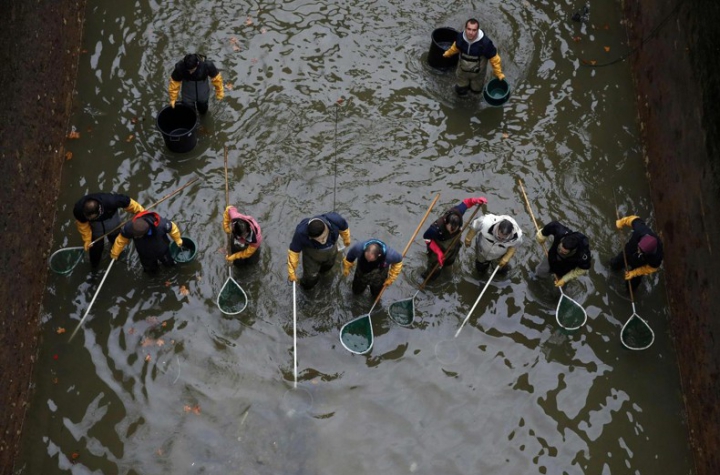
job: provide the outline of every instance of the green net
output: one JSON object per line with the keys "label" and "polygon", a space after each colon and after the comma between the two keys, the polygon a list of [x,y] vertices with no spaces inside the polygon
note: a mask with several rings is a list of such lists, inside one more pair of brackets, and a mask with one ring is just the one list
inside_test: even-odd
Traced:
{"label": "green net", "polygon": [[373,336],[372,323],[369,315],[364,315],[349,322],[342,327],[340,334],[341,341],[347,350],[355,353],[363,354],[369,351],[373,344]]}
{"label": "green net", "polygon": [[558,324],[564,328],[570,330],[574,330],[580,328],[585,323],[587,316],[583,307],[573,300],[563,294],[561,297],[556,310],[556,316]]}
{"label": "green net", "polygon": [[414,299],[411,298],[392,303],[388,309],[388,313],[391,319],[396,323],[402,326],[410,325],[414,319]]}
{"label": "green net", "polygon": [[634,314],[633,314],[623,327],[621,331],[621,342],[628,348],[634,350],[644,350],[651,346],[654,341],[654,333],[648,324],[641,318]]}
{"label": "green net", "polygon": [[231,277],[229,277],[223,286],[218,296],[217,305],[224,314],[232,315],[240,313],[246,308],[248,300],[246,294],[240,285]]}
{"label": "green net", "polygon": [[66,248],[58,250],[51,255],[49,259],[49,265],[51,270],[56,273],[62,275],[70,273],[82,259],[84,255],[84,247],[73,247],[71,248]]}

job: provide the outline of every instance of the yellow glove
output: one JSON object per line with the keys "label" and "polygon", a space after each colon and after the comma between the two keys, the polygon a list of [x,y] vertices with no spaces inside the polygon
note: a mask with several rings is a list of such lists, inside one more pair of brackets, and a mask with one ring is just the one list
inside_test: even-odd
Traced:
{"label": "yellow glove", "polygon": [[225,209],[223,216],[223,228],[226,233],[229,234],[232,232],[231,227],[231,219],[229,213],[231,206],[227,206]]}
{"label": "yellow glove", "polygon": [[494,73],[496,77],[500,80],[504,80],[505,76],[502,72],[501,65],[501,59],[499,54],[496,54],[494,57],[489,59],[489,61],[492,67]]}
{"label": "yellow glove", "polygon": [[181,88],[182,82],[174,81],[171,77],[168,89],[169,93],[170,101],[170,105],[174,108],[180,92]]}
{"label": "yellow glove", "polygon": [[547,239],[547,237],[542,234],[542,230],[538,230],[535,237],[537,242],[541,244],[545,243]]}
{"label": "yellow glove", "polygon": [[631,227],[634,220],[640,218],[636,215],[632,215],[627,217],[616,220],[616,227],[617,229],[621,229],[624,227]]}
{"label": "yellow glove", "polygon": [[476,230],[471,227],[470,227],[465,238],[464,243],[466,247],[469,247],[472,243],[473,238],[476,236],[477,232]]}
{"label": "yellow glove", "polygon": [[296,269],[299,263],[300,253],[297,253],[291,250],[288,250],[287,266],[288,276],[288,280],[291,282],[296,282],[297,280],[296,273]]}
{"label": "yellow glove", "polygon": [[555,284],[556,287],[560,287],[572,280],[584,274],[588,271],[578,268],[576,268],[565,274],[562,278],[557,280]]}
{"label": "yellow glove", "polygon": [[339,231],[340,236],[343,238],[343,241],[346,247],[351,245],[351,240],[349,227],[348,229]]}
{"label": "yellow glove", "polygon": [[88,251],[92,246],[92,241],[84,241],[83,245],[84,249],[84,251]]}
{"label": "yellow glove", "polygon": [[222,100],[224,97],[224,91],[223,78],[219,72],[211,81],[215,89],[216,97],[217,100]]}
{"label": "yellow glove", "polygon": [[116,238],[110,253],[110,257],[116,261],[124,249],[130,241],[129,239],[120,234]]}
{"label": "yellow glove", "polygon": [[391,265],[389,269],[388,276],[385,281],[384,284],[385,287],[392,285],[397,278],[400,274],[403,266],[402,262]]}
{"label": "yellow glove", "polygon": [[145,211],[145,208],[133,199],[130,199],[130,203],[124,210],[127,212],[135,214]]}
{"label": "yellow glove", "polygon": [[238,259],[246,259],[250,257],[257,251],[258,247],[249,246],[242,251],[226,256],[226,261],[232,262]]}
{"label": "yellow glove", "polygon": [[76,227],[81,235],[84,245],[85,252],[91,247],[92,237],[92,230],[90,224],[87,222],[83,223],[76,220]]}
{"label": "yellow glove", "polygon": [[349,261],[345,258],[343,258],[343,263],[342,261],[343,267],[343,276],[347,277],[355,263]]}
{"label": "yellow glove", "polygon": [[503,267],[508,264],[509,261],[512,257],[516,251],[516,247],[510,247],[506,252],[501,258],[498,263],[499,267]]}
{"label": "yellow glove", "polygon": [[183,241],[182,241],[179,229],[173,221],[171,224],[170,238],[171,237],[178,247],[182,247]]}
{"label": "yellow glove", "polygon": [[453,42],[452,46],[447,50],[443,53],[443,57],[447,58],[459,53],[459,49],[457,47],[455,42]]}
{"label": "yellow glove", "polygon": [[629,280],[633,278],[651,274],[657,271],[659,269],[646,265],[641,267],[625,272],[625,280]]}

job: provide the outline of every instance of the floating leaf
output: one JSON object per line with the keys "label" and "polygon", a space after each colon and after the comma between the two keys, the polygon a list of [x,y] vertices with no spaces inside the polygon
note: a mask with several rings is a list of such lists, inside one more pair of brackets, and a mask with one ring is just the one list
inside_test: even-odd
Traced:
{"label": "floating leaf", "polygon": [[237,45],[233,45],[233,51],[241,51],[241,48]]}
{"label": "floating leaf", "polygon": [[137,117],[133,117],[131,120],[132,125],[133,124],[135,124],[140,120]]}
{"label": "floating leaf", "polygon": [[62,334],[66,332],[66,330],[62,327],[58,327],[56,331],[57,334]]}
{"label": "floating leaf", "polygon": [[154,346],[156,341],[151,338],[144,338],[141,343],[141,346],[144,347]]}
{"label": "floating leaf", "polygon": [[509,134],[506,132],[505,132],[502,134],[502,138],[505,139],[509,138]]}
{"label": "floating leaf", "polygon": [[70,132],[67,137],[69,139],[79,139],[80,137],[80,133],[74,130]]}
{"label": "floating leaf", "polygon": [[53,384],[58,384],[59,381],[57,377],[56,377],[52,379]]}
{"label": "floating leaf", "polygon": [[166,327],[167,326],[167,322],[165,321],[163,321],[161,325],[162,327]]}
{"label": "floating leaf", "polygon": [[65,159],[68,160],[72,159],[73,155],[73,153],[68,151],[65,155]]}
{"label": "floating leaf", "polygon": [[157,341],[156,339],[156,344],[158,347],[162,347],[165,343],[164,340],[160,339],[158,339]]}
{"label": "floating leaf", "polygon": [[253,20],[249,17],[248,16],[245,22],[246,25],[249,26],[253,24]]}
{"label": "floating leaf", "polygon": [[605,46],[604,49],[607,53],[608,52],[610,51],[610,47],[609,46]]}
{"label": "floating leaf", "polygon": [[594,65],[598,62],[595,60],[590,60],[590,64],[593,65]]}
{"label": "floating leaf", "polygon": [[135,137],[134,134],[130,134],[126,139],[125,141],[127,142],[131,142],[134,138]]}
{"label": "floating leaf", "polygon": [[135,332],[135,331],[134,327],[130,327],[132,328],[129,328],[127,332],[129,335],[133,335]]}
{"label": "floating leaf", "polygon": [[151,356],[148,354],[147,356],[146,354],[145,361],[148,362],[151,360]]}
{"label": "floating leaf", "polygon": [[580,36],[576,36],[571,38],[576,42],[580,42],[582,39],[582,37]]}
{"label": "floating leaf", "polygon": [[189,291],[186,286],[182,285],[180,288],[180,291],[181,295],[185,296],[189,295]]}
{"label": "floating leaf", "polygon": [[226,83],[225,84],[225,88],[229,90],[233,90],[233,84],[229,82],[228,82]]}

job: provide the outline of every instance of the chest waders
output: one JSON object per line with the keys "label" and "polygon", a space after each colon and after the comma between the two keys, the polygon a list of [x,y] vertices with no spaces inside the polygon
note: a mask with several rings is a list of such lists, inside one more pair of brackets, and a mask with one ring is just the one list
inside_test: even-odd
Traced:
{"label": "chest waders", "polygon": [[[101,221],[91,221],[89,222],[92,232],[92,239],[93,241],[104,235],[113,229],[118,228],[114,233],[108,235],[107,238],[111,247],[119,233],[120,218],[118,212],[117,212],[108,219]],[[92,268],[98,266],[103,253],[105,240],[103,239],[90,246],[89,253],[90,260]]]}
{"label": "chest waders", "polygon": [[155,228],[152,235],[148,235],[142,238],[134,239],[134,244],[142,265],[146,272],[154,272],[158,270],[159,266],[158,261],[163,263],[166,266],[173,266],[175,263],[170,253],[169,242],[170,240],[166,233],[161,233]]}
{"label": "chest waders", "polygon": [[384,263],[369,269],[364,270],[362,265],[358,264],[354,276],[352,284],[352,289],[353,293],[358,294],[362,293],[366,287],[370,286],[371,295],[375,298],[379,294],[389,273],[389,266]]}
{"label": "chest waders", "polygon": [[477,59],[473,59],[474,57],[461,53],[456,71],[457,83],[458,88],[467,91],[468,89],[475,93],[482,93],[484,85],[486,74],[488,60],[483,56],[477,57]]}
{"label": "chest waders", "polygon": [[182,83],[182,102],[192,106],[197,106],[198,110],[202,112],[202,109],[207,110],[207,105],[209,101],[209,96],[210,90],[209,79],[205,78],[204,80],[184,80]]}
{"label": "chest waders", "polygon": [[[461,244],[459,239],[455,240],[455,243],[451,249],[450,246],[460,231],[459,229],[456,233],[451,234],[442,240],[434,240],[444,252],[444,266],[449,266],[453,264],[460,251]],[[438,263],[437,253],[429,250],[428,253],[428,262],[426,272],[427,273],[434,269]],[[441,268],[438,266],[436,271],[432,275],[431,279],[437,278],[440,274]],[[424,278],[428,276],[423,276]]]}
{"label": "chest waders", "polygon": [[331,246],[321,249],[310,247],[302,250],[303,274],[301,284],[306,288],[311,288],[315,286],[319,280],[319,274],[328,272],[332,269],[335,263],[338,250],[334,242]]}

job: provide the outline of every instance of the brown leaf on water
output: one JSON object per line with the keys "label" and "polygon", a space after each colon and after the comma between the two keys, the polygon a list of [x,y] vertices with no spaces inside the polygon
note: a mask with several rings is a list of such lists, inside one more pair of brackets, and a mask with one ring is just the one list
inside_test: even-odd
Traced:
{"label": "brown leaf on water", "polygon": [[130,134],[126,139],[125,141],[127,142],[131,142],[134,138],[135,137],[134,134]]}
{"label": "brown leaf on water", "polygon": [[135,331],[134,327],[130,327],[127,332],[129,335],[133,335],[135,332]]}
{"label": "brown leaf on water", "polygon": [[507,132],[503,132],[505,133],[502,133],[502,138],[505,139],[509,138],[509,134]]}
{"label": "brown leaf on water", "polygon": [[233,51],[241,51],[241,50],[240,46],[236,45],[233,45],[232,47]]}
{"label": "brown leaf on water", "polygon": [[148,354],[147,356],[146,354],[145,361],[148,362],[151,360],[151,356]]}
{"label": "brown leaf on water", "polygon": [[167,322],[165,321],[163,321],[161,325],[162,327],[166,327],[167,326]]}
{"label": "brown leaf on water", "polygon": [[229,90],[233,90],[233,84],[229,82],[226,82],[224,87]]}
{"label": "brown leaf on water", "polygon": [[141,343],[142,348],[143,347],[147,347],[154,346],[156,342],[151,338],[144,338]]}
{"label": "brown leaf on water", "polygon": [[245,22],[246,25],[249,26],[253,24],[253,20],[249,17],[248,16]]}
{"label": "brown leaf on water", "polygon": [[597,64],[597,61],[595,60],[591,60],[589,61],[591,65],[593,65]]}
{"label": "brown leaf on water", "polygon": [[156,345],[159,347],[161,347],[165,344],[164,340],[160,339],[157,339],[156,341]]}
{"label": "brown leaf on water", "polygon": [[192,412],[197,415],[199,415],[201,411],[199,405],[195,405],[192,409]]}
{"label": "brown leaf on water", "polygon": [[56,331],[57,334],[62,334],[66,332],[66,330],[62,327],[58,327]]}
{"label": "brown leaf on water", "polygon": [[181,295],[186,296],[190,295],[189,294],[189,291],[187,287],[183,285],[180,287],[180,291]]}
{"label": "brown leaf on water", "polygon": [[137,117],[133,117],[131,120],[132,125],[133,124],[135,124],[140,120]]}
{"label": "brown leaf on water", "polygon": [[191,411],[192,409],[192,407],[188,405],[184,405],[183,408],[184,412],[186,412],[186,413]]}
{"label": "brown leaf on water", "polygon": [[65,159],[68,160],[72,159],[73,155],[73,153],[68,151],[65,155]]}
{"label": "brown leaf on water", "polygon": [[576,42],[580,42],[582,39],[582,37],[580,36],[576,36],[571,38]]}
{"label": "brown leaf on water", "polygon": [[80,137],[80,133],[74,130],[70,132],[67,137],[69,139],[79,139]]}
{"label": "brown leaf on water", "polygon": [[58,384],[59,381],[57,377],[56,377],[52,379],[53,384]]}
{"label": "brown leaf on water", "polygon": [[608,52],[610,51],[610,47],[609,46],[605,46],[604,49],[607,53]]}

